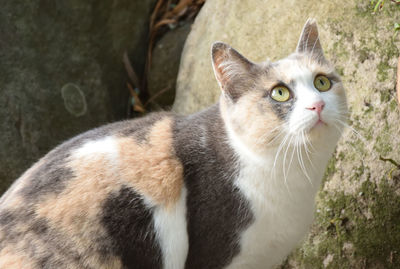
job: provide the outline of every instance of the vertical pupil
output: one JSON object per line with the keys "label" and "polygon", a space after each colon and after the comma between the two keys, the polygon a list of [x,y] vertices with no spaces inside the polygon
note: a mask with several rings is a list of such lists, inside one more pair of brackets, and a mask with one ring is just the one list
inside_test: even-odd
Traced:
{"label": "vertical pupil", "polygon": [[321,82],[322,86],[325,84],[323,80],[321,78],[320,80],[320,84]]}
{"label": "vertical pupil", "polygon": [[279,94],[282,95],[283,95],[283,94],[282,90],[279,90]]}

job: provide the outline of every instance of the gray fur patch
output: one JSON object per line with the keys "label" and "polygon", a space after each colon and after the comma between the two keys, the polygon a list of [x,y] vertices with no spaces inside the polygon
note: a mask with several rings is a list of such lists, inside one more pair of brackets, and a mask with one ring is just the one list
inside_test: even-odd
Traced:
{"label": "gray fur patch", "polygon": [[156,239],[152,216],[152,209],[147,208],[141,198],[132,188],[126,187],[122,187],[118,193],[113,194],[108,197],[103,207],[103,211],[101,216],[101,222],[106,229],[108,234],[108,240],[102,243],[104,253],[110,252],[120,257],[125,268],[157,269],[162,267],[162,263],[161,258],[162,256],[160,247]]}
{"label": "gray fur patch", "polygon": [[175,152],[184,165],[184,180],[188,192],[187,199],[187,210],[189,242],[189,251],[186,263],[186,269],[222,268],[230,263],[235,255],[241,251],[238,243],[240,234],[249,226],[253,218],[248,204],[237,188],[233,185],[233,181],[237,176],[238,170],[235,164],[235,157],[233,151],[226,142],[226,136],[224,124],[221,118],[218,104],[205,111],[176,121],[174,130]]}
{"label": "gray fur patch", "polygon": [[296,99],[295,98],[291,98],[291,99],[285,102],[281,102],[275,101],[271,99],[269,101],[274,112],[280,119],[285,120],[291,111],[293,110]]}

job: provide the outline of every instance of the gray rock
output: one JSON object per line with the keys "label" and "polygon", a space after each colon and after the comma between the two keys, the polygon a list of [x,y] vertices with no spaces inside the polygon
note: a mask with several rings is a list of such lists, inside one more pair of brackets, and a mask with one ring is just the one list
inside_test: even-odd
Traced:
{"label": "gray rock", "polygon": [[159,95],[153,100],[152,105],[153,108],[160,107],[166,108],[172,105],[175,97],[176,80],[178,73],[182,50],[186,39],[191,28],[191,24],[188,23],[167,32],[157,43],[153,51],[152,63],[148,78],[148,90],[151,97],[158,94],[161,90],[165,93]]}
{"label": "gray rock", "polygon": [[56,145],[77,134],[108,122],[125,118],[128,94],[125,84],[127,80],[122,62],[123,51],[128,51],[136,70],[141,70],[145,60],[149,15],[156,0],[134,1],[125,0],[117,1],[78,1],[25,1],[18,0],[4,2],[0,11],[0,131],[0,194],[16,178],[34,162]]}

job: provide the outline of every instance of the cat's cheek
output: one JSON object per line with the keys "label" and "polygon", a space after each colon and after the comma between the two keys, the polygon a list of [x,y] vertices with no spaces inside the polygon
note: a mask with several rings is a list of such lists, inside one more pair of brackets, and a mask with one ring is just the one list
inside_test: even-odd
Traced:
{"label": "cat's cheek", "polygon": [[[272,130],[275,130],[283,124],[283,120],[277,117],[269,103],[264,100],[260,103],[261,93],[253,92],[247,94],[239,99],[237,103],[228,107],[227,104],[221,103],[222,107],[221,111],[230,132],[234,133],[241,142],[242,143],[251,150],[256,152],[262,149],[262,144],[267,142],[272,138],[273,134]],[[256,144],[255,141],[259,141]]]}
{"label": "cat's cheek", "polygon": [[329,100],[328,103],[330,100],[332,104],[336,104],[335,108],[336,107],[337,109],[346,110],[347,112],[347,99],[345,90],[342,84],[343,83],[337,83],[333,85],[332,89],[325,93],[325,94]]}

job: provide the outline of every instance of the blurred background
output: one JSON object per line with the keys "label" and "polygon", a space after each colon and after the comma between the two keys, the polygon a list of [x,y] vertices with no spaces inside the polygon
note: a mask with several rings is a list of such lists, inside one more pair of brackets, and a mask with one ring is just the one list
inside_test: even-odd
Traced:
{"label": "blurred background", "polygon": [[250,59],[257,62],[267,59],[276,60],[293,52],[303,25],[309,17],[317,18],[321,41],[327,58],[334,63],[346,86],[351,115],[347,128],[327,169],[323,185],[317,199],[316,220],[303,245],[290,256],[280,268],[400,268],[400,129],[399,110],[396,94],[396,74],[400,44],[400,1],[366,0],[319,0],[122,0],[80,0],[62,1],[35,0],[27,1],[4,1],[0,10],[0,194],[26,169],[58,144],[82,132],[113,121],[139,117],[153,111],[173,109],[177,113],[188,114],[209,106],[218,100],[219,90],[212,71],[210,60],[210,46],[216,39],[228,43]]}

